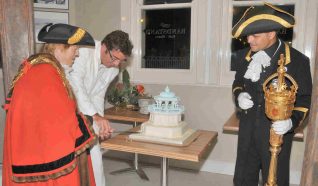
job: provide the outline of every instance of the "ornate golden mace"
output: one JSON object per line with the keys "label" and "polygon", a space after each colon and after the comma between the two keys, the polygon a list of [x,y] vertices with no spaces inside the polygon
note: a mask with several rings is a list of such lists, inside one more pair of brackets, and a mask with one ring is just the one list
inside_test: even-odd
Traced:
{"label": "ornate golden mace", "polygon": [[[293,110],[297,92],[298,86],[294,79],[290,75],[286,74],[286,70],[284,66],[285,59],[283,54],[281,54],[278,63],[279,66],[276,73],[272,74],[271,76],[267,78],[263,85],[263,89],[265,94],[265,112],[268,118],[272,120],[272,121],[285,120],[290,118]],[[281,150],[281,146],[283,142],[283,135],[279,135],[274,132],[272,128],[270,130],[270,138],[269,142],[271,146],[270,145],[271,158],[268,176],[266,186],[277,186],[276,179],[277,181],[277,159],[279,154]],[[285,82],[285,77],[290,80],[292,84],[289,88]],[[268,87],[267,85],[270,81],[274,82],[276,79],[277,76],[277,82],[271,83]]]}

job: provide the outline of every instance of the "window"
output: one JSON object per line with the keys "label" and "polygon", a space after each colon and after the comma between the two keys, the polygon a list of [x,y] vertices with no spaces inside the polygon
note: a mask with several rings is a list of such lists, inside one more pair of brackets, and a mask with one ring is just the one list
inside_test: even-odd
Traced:
{"label": "window", "polygon": [[142,35],[143,35],[143,39],[142,43],[144,48],[142,56],[142,68],[176,69],[190,69],[190,49],[191,15],[191,8],[180,8],[178,9],[150,10],[144,10],[143,13],[144,27]]}
{"label": "window", "polygon": [[132,81],[141,81],[143,82],[168,84],[173,83],[182,83],[192,84],[197,82],[198,67],[197,60],[198,55],[194,51],[197,45],[197,37],[198,35],[197,28],[201,21],[197,21],[198,17],[198,0],[122,0],[122,19],[130,19],[131,22],[130,33],[134,46],[134,50],[132,62],[128,69],[130,72]]}
{"label": "window", "polygon": [[[224,0],[220,1],[204,0],[121,0],[122,24],[122,29],[128,31],[132,39],[134,46],[134,50],[132,62],[128,69],[131,75],[131,80],[137,82],[165,84],[177,84],[202,85],[231,86],[235,72],[231,71],[231,53],[247,45],[246,41],[233,39],[231,35],[232,27],[242,15],[247,7],[260,5],[264,2],[260,0]],[[293,14],[296,19],[296,25],[293,29],[289,29],[280,31],[280,37],[298,50],[303,51],[304,38],[306,39],[304,30],[306,23],[305,15],[306,9],[306,3],[300,0],[268,0],[267,2],[271,3]]]}

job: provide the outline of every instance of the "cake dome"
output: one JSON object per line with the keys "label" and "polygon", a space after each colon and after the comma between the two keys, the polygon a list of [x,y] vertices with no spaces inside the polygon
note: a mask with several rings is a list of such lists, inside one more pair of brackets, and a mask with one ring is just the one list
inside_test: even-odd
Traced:
{"label": "cake dome", "polygon": [[179,104],[180,100],[179,97],[176,96],[174,92],[171,92],[168,86],[167,86],[164,91],[159,94],[158,96],[154,96],[155,103],[151,105],[148,106],[148,110],[151,112],[170,113],[176,114],[177,113],[183,113],[184,111],[184,106],[183,106]]}

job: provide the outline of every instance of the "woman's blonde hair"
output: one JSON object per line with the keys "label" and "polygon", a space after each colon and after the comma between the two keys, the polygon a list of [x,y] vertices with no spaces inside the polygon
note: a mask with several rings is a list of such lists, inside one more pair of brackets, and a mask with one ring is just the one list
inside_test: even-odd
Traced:
{"label": "woman's blonde hair", "polygon": [[59,46],[64,46],[62,47],[63,49],[64,50],[70,47],[72,45],[65,44],[61,44],[49,43],[45,43],[42,47],[40,51],[42,53],[48,53],[54,55],[54,52],[58,45]]}
{"label": "woman's blonde hair", "polygon": [[68,49],[71,45],[65,44],[47,43],[45,43],[42,47],[40,51],[40,53],[45,54],[43,55],[50,54],[52,56],[54,60],[51,60],[55,62],[57,68],[60,70],[62,79],[70,97],[70,98],[75,100],[75,96],[74,95],[71,87],[68,80],[66,78],[65,72],[59,61],[55,58],[54,53],[55,49],[60,46],[61,46],[62,50],[64,50]]}

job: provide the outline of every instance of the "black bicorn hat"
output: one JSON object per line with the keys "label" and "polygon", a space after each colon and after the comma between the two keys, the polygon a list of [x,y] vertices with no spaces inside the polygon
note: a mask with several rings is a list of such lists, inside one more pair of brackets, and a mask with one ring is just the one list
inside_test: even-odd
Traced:
{"label": "black bicorn hat", "polygon": [[289,13],[274,6],[265,2],[263,6],[252,6],[248,8],[238,22],[234,26],[232,29],[232,34],[234,38],[236,38],[253,34],[266,32],[277,31],[283,28],[292,28],[295,24],[295,20],[294,16]]}
{"label": "black bicorn hat", "polygon": [[93,38],[88,32],[83,29],[79,27],[61,23],[55,24],[50,23],[46,25],[39,31],[38,38],[38,40],[47,43],[56,43],[74,45],[84,45],[95,46],[95,43]]}

